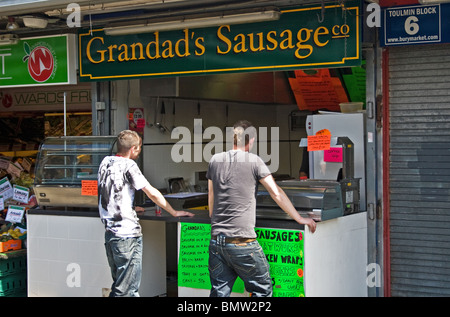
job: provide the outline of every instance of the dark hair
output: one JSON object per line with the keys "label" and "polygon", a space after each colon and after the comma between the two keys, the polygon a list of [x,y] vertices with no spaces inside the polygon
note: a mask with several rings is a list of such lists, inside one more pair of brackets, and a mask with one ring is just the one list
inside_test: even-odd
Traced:
{"label": "dark hair", "polygon": [[234,139],[234,145],[236,146],[240,145],[238,146],[248,145],[250,139],[257,137],[256,136],[256,130],[253,126],[252,123],[246,120],[239,120],[239,121],[235,123],[233,127]]}

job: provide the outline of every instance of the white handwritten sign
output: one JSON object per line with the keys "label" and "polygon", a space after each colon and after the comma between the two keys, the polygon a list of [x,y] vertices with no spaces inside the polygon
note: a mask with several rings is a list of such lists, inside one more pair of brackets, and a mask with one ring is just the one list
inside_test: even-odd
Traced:
{"label": "white handwritten sign", "polygon": [[13,197],[13,189],[9,180],[7,177],[4,177],[4,178],[0,180],[0,195],[2,195],[4,200],[5,201]]}
{"label": "white handwritten sign", "polygon": [[17,185],[14,185],[13,188],[13,199],[19,202],[27,204],[28,203],[29,195],[30,190],[28,188]]}
{"label": "white handwritten sign", "polygon": [[7,214],[5,220],[13,223],[21,223],[24,215],[25,209],[25,207],[13,205],[10,205],[8,208]]}

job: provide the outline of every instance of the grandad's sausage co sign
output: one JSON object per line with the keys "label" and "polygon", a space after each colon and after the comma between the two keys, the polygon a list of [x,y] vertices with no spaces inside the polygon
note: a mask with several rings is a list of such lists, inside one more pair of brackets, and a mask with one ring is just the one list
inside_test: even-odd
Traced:
{"label": "grandad's sausage co sign", "polygon": [[174,76],[232,72],[288,70],[286,69],[356,66],[361,64],[361,18],[359,1],[347,1],[345,6],[334,4],[323,7],[317,6],[303,7],[281,11],[280,19],[275,21],[230,25],[224,25],[195,29],[186,28],[173,31],[160,31],[122,36],[106,35],[102,29],[92,30],[79,31],[80,81],[120,79],[138,77]]}

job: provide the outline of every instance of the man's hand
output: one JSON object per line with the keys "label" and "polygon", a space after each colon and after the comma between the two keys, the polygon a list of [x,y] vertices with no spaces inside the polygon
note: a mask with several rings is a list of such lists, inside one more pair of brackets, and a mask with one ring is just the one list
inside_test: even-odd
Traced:
{"label": "man's hand", "polygon": [[312,234],[313,233],[316,231],[316,223],[313,219],[309,218],[302,218],[306,221],[305,222],[304,224],[308,226]]}
{"label": "man's hand", "polygon": [[145,211],[145,210],[144,208],[139,206],[135,206],[135,210],[138,215],[142,215]]}
{"label": "man's hand", "polygon": [[172,215],[175,217],[185,217],[185,216],[189,217],[193,217],[194,215],[193,213],[185,211],[181,211],[175,210],[175,213]]}

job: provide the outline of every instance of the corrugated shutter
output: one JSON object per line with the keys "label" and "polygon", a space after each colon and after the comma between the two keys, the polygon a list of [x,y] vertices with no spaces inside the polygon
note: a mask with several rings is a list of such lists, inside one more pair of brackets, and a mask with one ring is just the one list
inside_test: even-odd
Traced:
{"label": "corrugated shutter", "polygon": [[390,216],[391,296],[450,296],[450,45],[422,45],[389,48],[389,105],[390,127]]}

